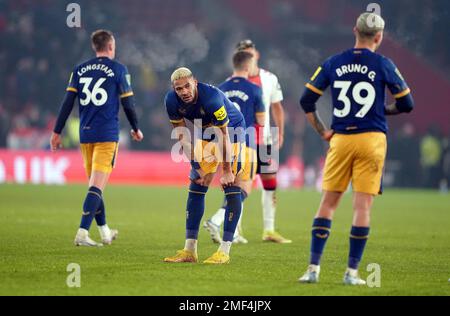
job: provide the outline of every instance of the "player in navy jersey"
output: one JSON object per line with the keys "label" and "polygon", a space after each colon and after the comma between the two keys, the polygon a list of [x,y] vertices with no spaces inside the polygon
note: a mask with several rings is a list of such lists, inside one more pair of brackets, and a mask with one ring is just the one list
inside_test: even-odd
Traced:
{"label": "player in navy jersey", "polygon": [[[223,240],[218,250],[203,262],[209,264],[227,264],[230,260],[230,248],[242,208],[241,191],[241,181],[243,165],[245,161],[245,122],[241,113],[229,99],[216,87],[198,82],[189,69],[183,67],[174,71],[171,77],[172,89],[165,97],[166,110],[186,156],[191,160],[192,168],[190,177],[191,181],[187,203],[186,234],[185,246],[183,250],[179,250],[175,256],[164,258],[165,262],[179,263],[184,262],[197,262],[197,240],[200,223],[204,213],[205,201],[205,196],[219,166],[221,164],[223,173],[220,180],[227,202],[225,217]],[[192,150],[191,141],[187,134],[186,119],[202,130],[202,136],[194,140],[194,149]]]}
{"label": "player in navy jersey", "polygon": [[[134,140],[139,141],[143,140],[143,134],[139,129],[135,110],[133,93],[130,83],[130,76],[125,66],[113,60],[115,56],[115,40],[113,34],[106,30],[98,30],[91,34],[92,47],[96,53],[96,57],[85,62],[76,67],[71,74],[65,98],[61,107],[58,118],[50,141],[52,152],[61,147],[61,133],[72,110],[76,98],[78,97],[80,122],[80,145],[84,161],[84,165],[89,179],[89,189],[84,202],[82,220],[74,242],[78,246],[99,246],[110,243],[118,236],[118,231],[110,229],[106,222],[105,207],[102,194],[117,159],[119,135],[119,102],[121,102],[127,117],[132,127],[131,135]],[[89,229],[95,217],[103,244],[93,241],[89,236]]]}
{"label": "player in navy jersey", "polygon": [[[276,193],[277,192],[278,152],[282,147],[284,142],[284,110],[282,105],[283,97],[283,93],[277,76],[273,73],[265,69],[259,67],[260,52],[256,48],[255,44],[250,39],[246,39],[239,42],[236,47],[236,51],[245,51],[254,54],[253,62],[248,79],[251,82],[261,87],[265,109],[265,123],[263,127],[257,128],[257,157],[258,161],[257,172],[260,178],[263,189],[262,192],[262,203],[263,229],[262,240],[266,242],[272,242],[282,244],[292,243],[292,240],[286,238],[275,230],[276,206],[277,202]],[[271,115],[276,128],[276,132],[271,126]]]}
{"label": "player in navy jersey", "polygon": [[[375,53],[382,41],[385,22],[380,16],[372,13],[363,13],[358,17],[354,31],[356,38],[356,47],[329,58],[317,70],[307,84],[300,103],[306,113],[308,120],[325,141],[330,141],[330,148],[327,154],[324,172],[322,201],[313,223],[310,262],[307,272],[298,280],[303,283],[316,283],[319,279],[321,255],[330,233],[332,218],[342,196],[351,181],[354,193],[353,204],[354,213],[350,239],[350,248],[347,269],[344,276],[344,284],[355,285],[364,285],[365,281],[358,276],[358,269],[369,234],[370,214],[374,196],[381,193],[381,180],[387,146],[386,141],[387,124],[385,116],[412,111],[414,104],[409,89],[400,72],[390,59]],[[330,86],[333,103],[333,115],[331,129],[327,129],[316,112],[316,102],[328,86]],[[385,90],[386,86],[397,101],[393,104],[385,106]]]}
{"label": "player in navy jersey", "polygon": [[[264,126],[265,120],[265,107],[262,98],[262,89],[248,80],[250,69],[254,58],[253,54],[243,51],[238,51],[233,56],[233,64],[234,72],[231,78],[218,86],[224,93],[240,110],[244,117],[247,128],[246,143],[246,155],[244,171],[242,178],[243,183],[242,200],[243,202],[251,192],[254,178],[255,178],[257,166],[256,147],[256,134],[255,125]],[[203,224],[210,234],[213,241],[217,243],[221,242],[220,231],[220,227],[223,223],[226,206],[226,199],[223,206],[208,220]],[[241,224],[242,220],[242,210],[240,220],[237,227],[233,241],[235,243],[248,243],[247,239],[243,236]]]}

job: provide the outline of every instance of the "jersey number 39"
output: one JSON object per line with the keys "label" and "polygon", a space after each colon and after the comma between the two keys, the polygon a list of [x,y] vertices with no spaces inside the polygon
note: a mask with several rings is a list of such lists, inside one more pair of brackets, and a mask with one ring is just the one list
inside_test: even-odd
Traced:
{"label": "jersey number 39", "polygon": [[[352,94],[353,100],[357,103],[363,107],[354,115],[359,118],[363,118],[367,114],[374,104],[376,93],[374,88],[371,84],[367,82],[361,81],[354,86],[352,90]],[[352,82],[350,81],[335,81],[333,87],[341,90],[338,96],[339,101],[343,102],[344,107],[341,109],[334,108],[333,115],[340,118],[346,117],[350,113],[351,109],[351,101],[347,95],[347,93],[351,86]],[[362,91],[366,91],[366,96],[364,97],[361,95]]]}
{"label": "jersey number 39", "polygon": [[84,106],[88,105],[91,101],[95,106],[101,106],[105,104],[108,98],[107,91],[100,87],[106,80],[106,78],[99,78],[96,82],[91,90],[89,90],[89,87],[93,79],[94,78],[88,77],[83,77],[79,80],[83,87],[82,92],[86,97],[79,100],[81,105]]}

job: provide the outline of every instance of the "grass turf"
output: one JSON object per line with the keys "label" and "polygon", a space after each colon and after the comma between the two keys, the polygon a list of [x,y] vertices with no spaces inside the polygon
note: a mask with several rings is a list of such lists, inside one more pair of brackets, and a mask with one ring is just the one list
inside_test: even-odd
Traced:
{"label": "grass turf", "polygon": [[[279,191],[278,198],[277,228],[287,237],[293,239],[293,243],[283,245],[261,242],[262,222],[259,191],[250,196],[245,205],[244,228],[249,244],[232,246],[232,263],[224,266],[209,266],[201,264],[166,264],[161,260],[184,246],[184,228],[186,189],[149,187],[109,186],[104,194],[109,226],[120,230],[119,239],[111,246],[96,249],[75,247],[72,243],[81,216],[81,207],[86,191],[86,186],[34,186],[0,185],[0,295],[184,295],[195,296],[218,295],[270,295],[450,295],[450,196],[428,191],[406,191],[389,190],[381,197],[376,199],[373,209],[372,231],[360,270],[364,278],[371,274],[364,269],[370,262],[381,265],[381,288],[344,287],[341,282],[346,265],[348,250],[348,237],[351,224],[351,194],[345,196],[337,212],[322,262],[321,283],[316,285],[301,285],[296,281],[304,271],[308,262],[311,223],[320,199],[320,193],[304,191]],[[203,260],[217,250],[217,245],[212,244],[206,231],[201,227],[199,239],[199,259]],[[69,274],[65,269],[70,262],[81,266],[81,288],[68,288],[65,281]],[[223,199],[219,189],[210,189],[207,198],[205,217],[212,215]],[[98,233],[94,223],[91,230],[92,237],[98,240]]]}

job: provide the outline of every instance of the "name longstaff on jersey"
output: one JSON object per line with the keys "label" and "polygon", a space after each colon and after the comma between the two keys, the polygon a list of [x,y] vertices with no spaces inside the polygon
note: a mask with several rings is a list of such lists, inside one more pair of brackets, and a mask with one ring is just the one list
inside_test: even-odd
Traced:
{"label": "name longstaff on jersey", "polygon": [[89,64],[79,69],[77,73],[80,77],[85,73],[89,71],[98,70],[103,72],[109,77],[114,77],[115,75],[113,70],[106,65],[104,64]]}
{"label": "name longstaff on jersey", "polygon": [[105,57],[96,57],[75,67],[70,78],[67,90],[76,93],[79,100],[80,132],[80,142],[85,143],[108,142],[117,142],[119,138],[119,103],[121,98],[132,96],[131,79],[126,67],[118,62]]}

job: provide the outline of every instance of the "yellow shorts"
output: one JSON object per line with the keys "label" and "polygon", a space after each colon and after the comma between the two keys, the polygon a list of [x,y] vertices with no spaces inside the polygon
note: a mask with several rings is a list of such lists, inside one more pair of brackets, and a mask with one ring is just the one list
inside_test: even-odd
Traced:
{"label": "yellow shorts", "polygon": [[[194,152],[195,160],[198,164],[200,168],[205,174],[216,173],[219,165],[221,163],[222,157],[220,157],[220,151],[217,143],[202,140],[198,140],[195,145]],[[246,149],[245,143],[232,143],[232,171],[235,176],[243,172],[243,168],[245,163],[245,147]]]}
{"label": "yellow shorts", "polygon": [[351,180],[354,191],[376,195],[380,192],[382,174],[387,147],[386,134],[379,132],[368,132],[365,133],[345,135],[341,134],[336,134],[332,137],[326,159],[323,180],[323,190],[341,192],[345,192]]}
{"label": "yellow shorts", "polygon": [[80,146],[84,162],[84,166],[89,178],[91,175],[92,171],[97,171],[105,173],[111,173],[114,167],[118,151],[118,142],[101,142],[99,143],[90,143],[80,144]]}
{"label": "yellow shorts", "polygon": [[245,151],[246,151],[245,156],[245,162],[243,170],[242,179],[244,181],[249,181],[254,180],[256,173],[258,164],[257,163],[257,153],[255,149],[246,146]]}

